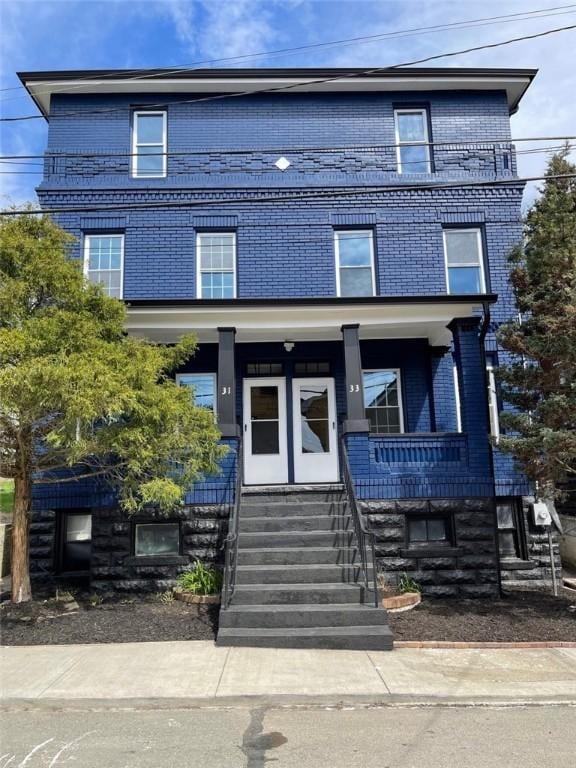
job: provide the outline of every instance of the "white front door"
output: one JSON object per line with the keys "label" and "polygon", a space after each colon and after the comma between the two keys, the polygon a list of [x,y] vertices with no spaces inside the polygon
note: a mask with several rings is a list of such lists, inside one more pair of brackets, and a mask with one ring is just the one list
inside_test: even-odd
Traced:
{"label": "white front door", "polygon": [[339,481],[335,397],[334,380],[330,378],[293,379],[293,429],[294,461],[294,483],[316,483],[335,482]]}
{"label": "white front door", "polygon": [[244,482],[249,485],[282,484],[288,482],[288,465],[285,378],[244,379],[243,401],[244,405],[244,434],[245,438],[244,453]]}

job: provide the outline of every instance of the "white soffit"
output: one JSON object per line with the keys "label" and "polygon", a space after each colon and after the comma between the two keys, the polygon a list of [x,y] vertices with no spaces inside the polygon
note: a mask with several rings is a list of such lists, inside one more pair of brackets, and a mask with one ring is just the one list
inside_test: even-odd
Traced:
{"label": "white soffit", "polygon": [[277,77],[271,78],[198,78],[102,79],[87,79],[53,80],[27,82],[26,86],[45,114],[49,113],[51,94],[59,94],[147,94],[234,93],[246,91],[262,91],[290,86],[288,93],[301,92],[351,92],[356,91],[377,92],[467,90],[479,91],[492,90],[506,90],[508,103],[511,108],[515,106],[530,83],[530,77],[522,75],[496,76],[451,76],[448,71],[445,76],[401,75],[362,77],[343,77],[325,82],[315,82],[318,78]]}
{"label": "white soffit", "polygon": [[281,341],[314,341],[341,340],[341,325],[359,323],[360,339],[397,338],[427,338],[431,345],[449,344],[452,337],[446,326],[454,317],[468,317],[481,311],[481,306],[472,303],[444,304],[435,302],[430,304],[349,305],[319,305],[315,306],[289,305],[243,307],[239,306],[179,306],[129,307],[126,326],[129,333],[159,342],[172,343],[185,333],[194,332],[201,343],[214,343],[218,341],[217,327],[235,327],[237,343]]}

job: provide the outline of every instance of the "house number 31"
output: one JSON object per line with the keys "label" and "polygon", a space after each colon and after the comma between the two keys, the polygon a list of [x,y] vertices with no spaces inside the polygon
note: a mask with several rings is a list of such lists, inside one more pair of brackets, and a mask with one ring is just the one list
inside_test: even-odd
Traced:
{"label": "house number 31", "polygon": [[359,392],[360,390],[360,388],[358,384],[350,384],[349,387],[349,392]]}
{"label": "house number 31", "polygon": [[221,394],[224,395],[230,395],[231,393],[231,387],[224,387],[226,386],[222,387],[222,391]]}

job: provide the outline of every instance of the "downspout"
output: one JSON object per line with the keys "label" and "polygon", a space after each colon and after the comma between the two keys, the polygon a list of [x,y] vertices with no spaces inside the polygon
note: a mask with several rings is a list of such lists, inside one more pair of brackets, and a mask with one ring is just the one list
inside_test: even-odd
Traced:
{"label": "downspout", "polygon": [[[494,515],[495,545],[497,558],[497,567],[498,587],[500,596],[502,597],[502,576],[498,529],[498,522],[496,504],[495,468],[494,463],[493,447],[490,441],[489,459],[493,485]],[[485,385],[484,383],[484,390],[487,394],[489,383],[486,362],[485,340],[489,327],[491,318],[490,311],[490,307],[487,302],[483,302],[483,322],[480,331],[479,338],[483,362]],[[490,424],[489,404],[486,396],[485,398],[488,420],[488,424]]]}

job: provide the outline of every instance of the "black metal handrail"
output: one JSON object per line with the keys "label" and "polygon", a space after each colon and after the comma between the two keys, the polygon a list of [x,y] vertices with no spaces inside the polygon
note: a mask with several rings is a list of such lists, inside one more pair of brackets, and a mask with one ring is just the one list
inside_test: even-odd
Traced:
{"label": "black metal handrail", "polygon": [[229,521],[228,533],[224,541],[225,553],[225,565],[223,577],[222,602],[222,607],[227,608],[230,604],[235,589],[237,568],[238,537],[239,523],[239,513],[242,483],[243,459],[243,453],[242,438],[239,436],[236,454],[236,473],[234,487],[234,500]]}
{"label": "black metal handrail", "polygon": [[[341,462],[342,474],[349,503],[361,561],[365,589],[369,592],[373,592],[375,608],[379,606],[379,595],[377,581],[375,535],[366,525],[364,518],[359,509],[344,438],[342,437],[340,442],[341,452]],[[368,568],[369,552],[372,566],[372,578],[370,578]]]}

